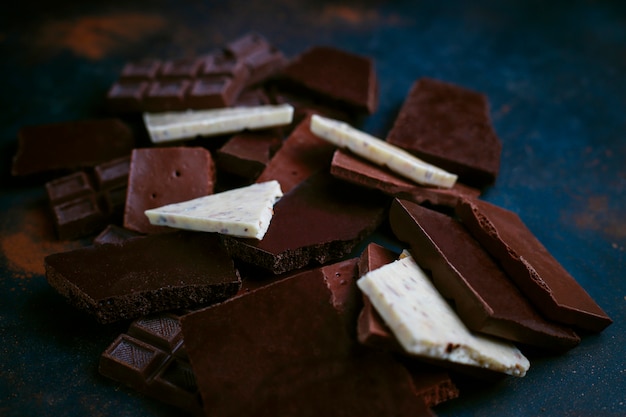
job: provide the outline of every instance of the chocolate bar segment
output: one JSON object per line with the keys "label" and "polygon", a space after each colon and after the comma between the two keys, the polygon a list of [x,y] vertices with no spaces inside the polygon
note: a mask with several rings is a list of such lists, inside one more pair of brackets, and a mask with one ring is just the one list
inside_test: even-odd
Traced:
{"label": "chocolate bar segment", "polygon": [[256,180],[269,163],[276,152],[282,145],[282,139],[272,131],[259,131],[257,132],[244,132],[237,134],[232,137],[219,149],[215,152],[215,160],[217,168],[220,173],[224,172],[232,174],[245,179],[251,182]]}
{"label": "chocolate bar segment", "polygon": [[[267,416],[290,415],[318,416],[323,415],[344,415],[377,416],[384,414],[407,416],[431,415],[421,399],[414,395],[408,372],[387,354],[360,349],[352,334],[359,295],[355,285],[356,259],[349,260],[299,273],[278,282],[236,297],[221,304],[186,315],[181,319],[185,344],[207,414],[217,417],[239,415]],[[255,347],[250,349],[251,340]]]}
{"label": "chocolate bar segment", "polygon": [[92,167],[100,163],[116,158],[129,155],[135,144],[134,134],[128,125],[116,118],[84,120],[22,127],[18,133],[18,149],[13,159],[12,176],[22,176],[53,171],[64,171]]}
{"label": "chocolate bar segment", "polygon": [[214,234],[177,232],[130,239],[115,245],[106,244],[48,255],[45,259],[46,277],[51,286],[77,308],[90,314],[103,324],[125,319],[132,319],[151,313],[179,308],[187,308],[196,305],[206,305],[224,300],[237,292],[241,283],[231,259],[219,243],[218,238]]}
{"label": "chocolate bar segment", "polygon": [[210,152],[201,147],[165,147],[161,148],[146,148],[136,149],[132,152],[130,166],[128,184],[128,193],[124,213],[124,226],[128,229],[143,233],[161,233],[169,231],[167,228],[151,225],[144,213],[145,210],[192,199],[208,195],[213,193],[215,184],[215,167]]}
{"label": "chocolate bar segment", "polygon": [[470,329],[524,344],[550,350],[561,351],[575,347],[581,339],[569,328],[547,320],[536,310],[495,261],[458,221],[451,217],[408,201],[396,199],[392,204],[389,217],[392,230],[399,239],[410,244],[412,254],[421,267],[431,272],[433,282],[442,295],[452,301],[459,316]]}
{"label": "chocolate bar segment", "polygon": [[550,253],[524,223],[517,214],[509,210],[481,200],[463,199],[457,207],[457,213],[472,234],[502,266],[517,285],[532,302],[539,311],[552,320],[586,330],[599,332],[613,322],[590,296]]}
{"label": "chocolate bar segment", "polygon": [[502,145],[491,124],[487,99],[485,95],[450,83],[422,77],[413,84],[386,139],[390,143],[405,149],[425,161],[458,175],[460,181],[473,187],[481,188],[493,184],[499,170]]}
{"label": "chocolate bar segment", "polygon": [[234,257],[272,272],[278,274],[304,267],[315,262],[324,263],[339,259],[347,254],[380,225],[386,212],[388,201],[376,192],[360,189],[335,179],[328,172],[318,172],[283,196],[275,205],[272,221],[264,237],[261,241],[223,236],[223,242],[230,254]]}

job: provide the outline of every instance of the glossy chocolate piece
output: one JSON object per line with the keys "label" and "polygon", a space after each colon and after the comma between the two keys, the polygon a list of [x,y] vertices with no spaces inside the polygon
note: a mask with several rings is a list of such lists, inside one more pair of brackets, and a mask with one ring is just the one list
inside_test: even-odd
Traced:
{"label": "glossy chocolate piece", "polygon": [[135,144],[134,134],[128,125],[116,118],[85,120],[22,127],[18,133],[18,149],[13,158],[11,175],[22,176],[53,171],[75,170],[94,166],[112,159],[129,155]]}
{"label": "glossy chocolate piece", "polygon": [[109,223],[120,222],[125,204],[126,192],[130,161],[129,157],[122,157],[95,166],[93,170],[83,170],[50,181],[45,184],[57,236],[61,239],[74,239],[97,233]]}
{"label": "glossy chocolate piece", "polygon": [[257,178],[266,167],[276,152],[282,145],[282,138],[271,131],[250,131],[237,134],[232,137],[219,149],[215,152],[215,162],[219,172],[225,172],[239,176],[252,182]]}
{"label": "glossy chocolate piece", "polygon": [[172,312],[167,312],[141,317],[132,322],[127,332],[119,336],[105,351],[100,357],[99,366],[100,374],[123,384],[149,397],[174,406],[195,415],[202,416],[202,407],[194,374],[185,352],[180,323],[180,315]]}
{"label": "glossy chocolate piece", "polygon": [[136,149],[132,152],[130,166],[128,184],[128,193],[124,213],[124,226],[128,229],[143,233],[155,233],[170,232],[168,228],[151,225],[143,211],[165,205],[189,200],[208,195],[213,193],[215,184],[215,168],[210,152],[202,147],[165,147],[161,148],[146,148]]}
{"label": "glossy chocolate piece", "polygon": [[597,304],[591,297],[551,254],[524,223],[516,213],[490,203],[475,199],[467,199],[460,202],[457,208],[457,214],[472,234],[502,266],[521,290],[545,316],[555,321],[593,332],[599,332],[612,323],[611,319]]}
{"label": "glossy chocolate piece", "polygon": [[175,232],[164,234],[134,238],[118,244],[106,244],[49,255],[45,258],[46,276],[49,283],[75,307],[92,315],[101,323],[108,323],[120,320],[136,318],[148,314],[178,308],[187,308],[196,305],[206,305],[224,300],[237,292],[241,283],[232,261],[214,234]]}
{"label": "glossy chocolate piece", "polygon": [[480,196],[480,190],[456,182],[453,187],[449,189],[421,186],[396,174],[389,170],[371,163],[345,150],[337,149],[333,155],[330,171],[335,177],[362,186],[380,190],[386,194],[422,204],[427,203],[433,205],[454,208],[461,197],[476,197]]}
{"label": "glossy chocolate piece", "polygon": [[433,282],[444,297],[452,301],[459,316],[471,330],[500,337],[527,345],[558,351],[574,348],[581,340],[570,328],[547,320],[540,314],[520,291],[496,262],[472,236],[461,223],[449,216],[405,200],[396,199],[392,204],[389,217],[392,230],[400,240],[409,244],[414,258],[421,267],[431,272]]}
{"label": "glossy chocolate piece", "polygon": [[378,103],[378,82],[373,61],[369,58],[336,48],[324,46],[315,46],[303,52],[288,63],[280,74],[280,84],[283,88],[301,95],[310,95],[324,101],[344,107],[353,113],[362,114],[371,114],[376,110]]}
{"label": "glossy chocolate piece", "polygon": [[313,134],[310,129],[310,117],[306,117],[290,134],[259,176],[257,182],[276,180],[280,182],[283,193],[287,193],[315,173],[322,170],[327,170],[334,152],[335,146]]}
{"label": "glossy chocolate piece", "polygon": [[493,184],[499,170],[502,145],[491,124],[488,101],[485,95],[450,83],[422,77],[413,84],[386,139],[390,143],[405,149],[422,159],[459,176],[459,181],[477,188],[481,188]]}
{"label": "glossy chocolate piece", "polygon": [[260,241],[224,236],[223,241],[229,252],[233,257],[278,274],[304,267],[315,262],[324,263],[339,259],[349,253],[381,224],[386,213],[388,201],[385,197],[375,192],[357,188],[347,183],[334,179],[328,172],[318,172],[283,196],[274,206],[274,215],[264,238]]}
{"label": "glossy chocolate piece", "polygon": [[231,299],[221,304],[186,315],[181,319],[186,349],[202,396],[206,414],[217,417],[239,415],[258,416],[299,415],[309,416],[336,415],[378,416],[383,415],[416,416],[431,415],[421,399],[414,395],[410,378],[406,369],[388,355],[359,347],[354,338],[353,331],[360,296],[355,284],[356,260],[352,259],[299,273],[276,283]]}

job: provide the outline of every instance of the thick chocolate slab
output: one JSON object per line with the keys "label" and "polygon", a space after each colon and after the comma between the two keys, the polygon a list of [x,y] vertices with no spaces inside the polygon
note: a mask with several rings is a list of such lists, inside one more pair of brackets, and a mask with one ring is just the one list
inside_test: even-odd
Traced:
{"label": "thick chocolate slab", "polygon": [[601,331],[613,322],[591,297],[552,255],[523,222],[517,214],[509,210],[484,201],[465,199],[457,207],[457,213],[472,234],[498,261],[521,290],[545,316],[553,320],[582,329],[597,332]]}
{"label": "thick chocolate slab", "polygon": [[219,173],[226,172],[241,177],[251,182],[257,179],[261,173],[266,167],[276,152],[282,145],[282,138],[272,131],[258,132],[253,132],[249,131],[234,135],[220,148],[215,152],[215,162]]}
{"label": "thick chocolate slab", "polygon": [[332,158],[330,171],[335,177],[355,184],[374,189],[378,189],[386,194],[422,204],[427,203],[434,205],[455,208],[460,197],[476,197],[480,196],[480,190],[456,182],[453,187],[449,189],[421,186],[394,173],[389,170],[369,162],[345,150],[337,149]]}
{"label": "thick chocolate slab", "polygon": [[314,46],[303,52],[288,63],[280,73],[281,85],[285,86],[288,90],[312,96],[325,101],[337,104],[353,112],[361,114],[372,114],[378,106],[378,82],[373,60],[341,49],[325,46]]}
{"label": "thick chocolate slab", "polygon": [[125,319],[130,319],[156,312],[222,301],[236,293],[241,284],[231,259],[219,243],[218,238],[212,234],[185,232],[177,232],[129,239],[118,244],[106,244],[49,255],[45,259],[46,277],[50,285],[77,308],[91,314],[102,324]]}
{"label": "thick chocolate slab", "polygon": [[474,187],[480,188],[490,185],[494,182],[499,170],[502,145],[491,124],[488,101],[485,95],[460,86],[429,78],[421,78],[413,84],[386,139],[388,142],[403,148],[420,158],[459,176],[459,181]]}
{"label": "thick chocolate slab", "polygon": [[165,312],[138,318],[132,322],[127,332],[119,336],[101,355],[99,363],[99,371],[102,375],[119,382],[145,395],[161,402],[175,406],[194,415],[202,416],[202,407],[194,375],[185,352],[180,323],[180,315],[173,312]]}
{"label": "thick chocolate slab", "polygon": [[310,130],[310,117],[305,117],[287,138],[268,164],[255,181],[260,182],[275,180],[280,182],[281,188],[285,194],[315,173],[321,170],[328,169],[335,147],[331,144],[313,134]]}
{"label": "thick chocolate slab", "polygon": [[368,190],[360,189],[333,178],[328,172],[319,172],[283,196],[274,206],[274,216],[264,237],[261,241],[223,236],[223,242],[230,254],[236,258],[278,274],[304,267],[314,262],[324,263],[339,259],[350,252],[353,248],[380,225],[386,213],[388,202],[385,196]]}
{"label": "thick chocolate slab", "polygon": [[257,416],[299,415],[307,416],[337,415],[379,416],[385,414],[413,416],[432,415],[419,397],[415,397],[408,372],[388,355],[359,348],[353,334],[359,295],[355,285],[356,259],[346,261],[303,272],[220,304],[185,316],[181,319],[185,344],[203,400],[206,414],[214,416],[252,415]]}
{"label": "thick chocolate slab", "polygon": [[15,176],[22,176],[52,171],[74,170],[93,166],[120,157],[129,155],[135,144],[135,137],[129,126],[119,119],[115,118],[98,119],[62,122],[49,124],[22,127],[18,133],[18,149],[13,158],[11,173]]}
{"label": "thick chocolate slab", "polygon": [[392,204],[389,217],[392,230],[399,239],[410,244],[412,254],[420,266],[431,272],[433,282],[442,295],[453,302],[459,316],[471,330],[504,338],[524,344],[552,350],[563,350],[574,348],[581,340],[571,329],[545,319],[519,290],[497,263],[458,221],[449,216],[408,201],[396,199]]}
{"label": "thick chocolate slab", "polygon": [[145,210],[192,199],[212,194],[215,186],[215,166],[210,152],[202,147],[165,147],[161,148],[143,148],[132,150],[131,161],[128,182],[128,190],[124,213],[124,226],[128,229],[143,233],[161,233],[171,231],[164,227],[151,225],[144,213]]}

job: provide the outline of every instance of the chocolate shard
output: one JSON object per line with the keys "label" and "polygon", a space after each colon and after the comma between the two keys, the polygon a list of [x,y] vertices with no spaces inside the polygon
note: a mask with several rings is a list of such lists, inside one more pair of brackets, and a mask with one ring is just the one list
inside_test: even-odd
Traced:
{"label": "chocolate shard", "polygon": [[232,137],[219,149],[215,152],[215,160],[217,168],[220,173],[226,172],[243,178],[251,182],[256,180],[269,163],[276,152],[282,145],[282,139],[272,131],[259,131],[255,132],[250,131],[237,134]]}
{"label": "chocolate shard", "polygon": [[578,282],[574,279],[537,238],[516,213],[490,203],[476,199],[465,199],[459,202],[456,212],[473,235],[498,261],[521,290],[546,317],[555,321],[593,332],[599,332],[612,323],[611,319],[597,304]]}
{"label": "chocolate shard", "polygon": [[420,266],[431,272],[433,283],[445,298],[452,300],[459,316],[471,330],[500,337],[523,344],[556,351],[562,351],[575,347],[581,340],[571,329],[557,323],[546,320],[520,291],[496,262],[472,236],[461,223],[449,216],[407,201],[395,199],[390,210],[390,223],[395,235],[401,240],[410,244],[411,252]]}
{"label": "chocolate shard", "polygon": [[129,155],[135,144],[134,134],[128,125],[121,120],[116,118],[96,119],[64,122],[22,127],[18,133],[18,148],[13,160],[11,173],[15,176],[23,176],[47,172],[74,170],[91,167],[103,162],[116,158]]}
{"label": "chocolate shard", "polygon": [[274,215],[265,236],[261,241],[223,236],[224,245],[232,256],[247,263],[259,266],[275,274],[279,274],[301,268],[315,262],[324,263],[337,260],[351,252],[363,239],[374,231],[382,222],[387,210],[388,201],[384,196],[372,191],[360,189],[335,179],[326,171],[315,174],[283,196],[274,206]]}
{"label": "chocolate shard", "polygon": [[433,187],[421,186],[396,174],[389,170],[371,163],[343,149],[337,149],[333,155],[330,171],[335,177],[365,187],[379,190],[388,195],[398,197],[421,204],[427,203],[433,205],[454,208],[461,197],[476,197],[480,196],[480,190],[456,182],[452,188],[448,189]]}
{"label": "chocolate shard", "polygon": [[233,295],[239,290],[241,282],[232,260],[221,246],[218,237],[212,234],[185,232],[177,232],[129,239],[118,244],[106,244],[53,254],[45,257],[46,278],[51,286],[77,308],[90,314],[103,324],[125,319],[131,319],[151,313],[173,309],[191,307],[195,305],[206,305],[221,301]]}
{"label": "chocolate shard", "polygon": [[201,147],[184,147],[141,148],[132,150],[128,182],[128,190],[124,213],[123,224],[125,228],[142,233],[158,233],[169,232],[167,228],[151,225],[144,212],[149,209],[202,197],[213,193],[216,179],[214,162],[209,151]]}
{"label": "chocolate shard", "polygon": [[351,113],[364,114],[372,114],[378,106],[378,82],[373,62],[370,58],[361,56],[344,50],[326,46],[314,46],[293,59],[283,69],[280,73],[280,83],[287,91],[291,91],[301,95],[309,95],[332,104],[348,109]]}
{"label": "chocolate shard", "polygon": [[413,84],[386,139],[390,143],[405,149],[420,158],[459,176],[459,181],[478,189],[492,184],[495,180],[499,170],[502,145],[491,124],[488,102],[485,95],[450,83],[422,77]]}
{"label": "chocolate shard", "polygon": [[339,415],[378,416],[384,414],[403,416],[433,416],[422,399],[415,396],[409,375],[404,367],[387,354],[359,348],[347,323],[354,323],[359,297],[355,282],[356,258],[299,273],[278,282],[236,297],[221,304],[186,315],[181,319],[185,344],[207,414],[217,417],[239,415],[263,416],[294,415],[308,416]]}

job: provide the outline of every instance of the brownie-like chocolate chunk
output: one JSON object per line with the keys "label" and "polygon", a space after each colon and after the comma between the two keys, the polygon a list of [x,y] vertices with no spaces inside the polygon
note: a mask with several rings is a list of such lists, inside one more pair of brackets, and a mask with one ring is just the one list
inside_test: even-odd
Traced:
{"label": "brownie-like chocolate chunk", "polygon": [[186,348],[205,407],[205,413],[216,417],[241,415],[252,416],[272,416],[297,415],[302,416],[341,415],[376,416],[384,415],[413,416],[431,415],[420,397],[415,396],[408,371],[388,354],[372,351],[359,346],[353,335],[359,297],[355,282],[356,259],[345,261],[306,271],[211,307],[184,316],[181,320]]}
{"label": "brownie-like chocolate chunk", "polygon": [[395,199],[390,210],[390,225],[395,235],[401,240],[410,244],[412,254],[421,267],[431,272],[433,282],[442,295],[452,301],[461,320],[472,330],[541,348],[560,351],[575,347],[581,339],[569,328],[547,320],[540,314],[520,291],[496,262],[472,236],[460,222],[449,216],[408,201]]}
{"label": "brownie-like chocolate chunk", "polygon": [[403,148],[424,160],[459,176],[459,181],[477,188],[482,188],[492,184],[495,180],[499,170],[502,145],[491,124],[488,102],[485,95],[450,83],[422,77],[413,84],[386,139],[388,142]]}
{"label": "brownie-like chocolate chunk", "polygon": [[264,237],[261,241],[223,236],[224,244],[233,257],[258,266],[277,274],[283,273],[307,266],[313,262],[324,263],[339,259],[346,255],[381,224],[386,213],[389,201],[385,196],[374,191],[362,189],[334,178],[327,172],[322,171],[315,174],[281,198],[274,206],[274,216]]}
{"label": "brownie-like chocolate chunk", "polygon": [[328,46],[314,46],[303,52],[286,65],[280,73],[280,84],[289,90],[306,95],[311,95],[318,98],[344,107],[355,113],[364,114],[371,114],[376,110],[378,103],[378,82],[373,60],[370,58],[358,55],[351,52]]}
{"label": "brownie-like chocolate chunk", "polygon": [[589,331],[599,332],[612,323],[611,319],[542,244],[516,213],[488,202],[476,199],[465,199],[459,202],[456,212],[473,235],[499,262],[516,284],[533,303],[537,309],[550,319]]}
{"label": "brownie-like chocolate chunk", "polygon": [[128,190],[124,214],[124,226],[128,229],[143,233],[155,233],[170,232],[167,228],[151,225],[143,211],[165,205],[189,200],[208,195],[213,193],[215,184],[215,168],[213,160],[209,151],[201,147],[165,147],[161,148],[146,148],[136,149],[132,152],[128,183]]}
{"label": "brownie-like chocolate chunk", "polygon": [[92,167],[98,164],[112,159],[129,155],[135,144],[135,137],[129,126],[119,119],[114,118],[63,122],[23,127],[18,133],[18,148],[13,160],[11,173],[15,176],[22,176],[52,171],[74,170],[82,168]]}
{"label": "brownie-like chocolate chunk", "polygon": [[374,164],[344,149],[337,149],[332,158],[330,171],[336,177],[355,184],[370,188],[377,189],[389,195],[405,199],[421,204],[428,203],[433,205],[454,208],[461,197],[476,197],[480,196],[480,190],[457,182],[449,189],[434,187],[421,186],[396,174],[389,170]]}
{"label": "brownie-like chocolate chunk", "polygon": [[221,246],[218,237],[212,234],[187,232],[173,232],[130,239],[118,244],[106,244],[48,255],[45,259],[46,277],[49,283],[74,306],[94,316],[100,323],[105,323],[134,318],[151,313],[179,308],[183,308],[222,301],[236,293],[240,287],[241,283],[232,260]]}

